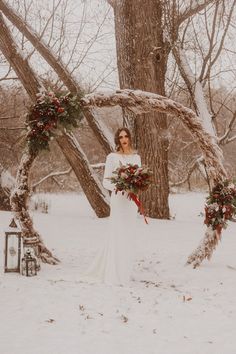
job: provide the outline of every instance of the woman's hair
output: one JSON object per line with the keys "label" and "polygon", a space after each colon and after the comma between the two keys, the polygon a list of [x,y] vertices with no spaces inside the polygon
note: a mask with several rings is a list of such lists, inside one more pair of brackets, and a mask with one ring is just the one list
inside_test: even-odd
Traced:
{"label": "woman's hair", "polygon": [[121,147],[119,136],[122,131],[125,131],[128,136],[131,149],[132,147],[132,141],[131,134],[129,129],[125,127],[122,127],[118,129],[117,130],[114,137],[115,147],[116,151],[120,151]]}

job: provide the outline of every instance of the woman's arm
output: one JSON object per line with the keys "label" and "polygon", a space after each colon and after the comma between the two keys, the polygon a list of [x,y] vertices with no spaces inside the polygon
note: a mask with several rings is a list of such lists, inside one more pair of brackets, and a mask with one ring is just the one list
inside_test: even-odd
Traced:
{"label": "woman's arm", "polygon": [[141,167],[141,159],[140,155],[137,154],[136,160],[136,164],[140,167]]}
{"label": "woman's arm", "polygon": [[109,191],[113,191],[115,189],[115,185],[111,183],[111,182],[108,178],[112,177],[113,167],[112,159],[112,155],[110,154],[109,154],[106,159],[104,174],[103,180],[103,184],[104,188],[108,189]]}

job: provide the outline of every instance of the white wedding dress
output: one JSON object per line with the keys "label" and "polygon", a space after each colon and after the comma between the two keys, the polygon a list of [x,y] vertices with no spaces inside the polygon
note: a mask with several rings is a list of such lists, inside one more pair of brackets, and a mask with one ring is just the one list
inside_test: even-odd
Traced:
{"label": "white wedding dress", "polygon": [[123,196],[121,192],[115,193],[115,185],[110,182],[108,178],[112,176],[112,172],[118,167],[120,166],[120,162],[124,165],[128,164],[128,163],[141,165],[141,160],[138,154],[123,155],[116,153],[110,153],[107,157],[105,167],[103,183],[104,187],[112,192],[110,200],[110,212],[109,223],[106,236],[105,243],[91,265],[85,275],[91,280],[97,282],[102,282],[108,284],[121,285],[125,285],[129,283],[133,265],[135,249],[135,236],[137,228],[137,207],[135,203],[127,198],[127,192]]}

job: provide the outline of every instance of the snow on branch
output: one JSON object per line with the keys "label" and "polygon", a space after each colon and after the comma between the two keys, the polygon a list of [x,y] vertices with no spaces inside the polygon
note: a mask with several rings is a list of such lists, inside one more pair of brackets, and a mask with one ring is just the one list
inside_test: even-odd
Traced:
{"label": "snow on branch", "polygon": [[182,77],[187,87],[194,105],[194,107],[199,117],[200,118],[205,129],[211,136],[217,140],[213,126],[212,121],[212,116],[208,109],[206,100],[204,94],[202,84],[196,78],[190,66],[186,55],[183,49],[178,45],[173,47],[172,51]]}
{"label": "snow on branch", "polygon": [[182,185],[187,182],[189,182],[188,183],[190,187],[190,178],[195,169],[199,168],[199,170],[202,174],[204,177],[205,179],[205,174],[203,175],[201,165],[204,161],[202,156],[198,157],[200,158],[195,159],[189,167],[185,177],[181,180],[176,182],[171,182],[170,185],[172,187],[176,187]]}
{"label": "snow on branch", "polygon": [[45,176],[38,181],[32,185],[32,189],[35,190],[36,187],[48,179],[51,178],[56,177],[54,176],[59,176],[63,175],[70,174],[71,170],[72,172],[72,167],[70,167],[70,168],[64,171],[51,172],[51,173]]}

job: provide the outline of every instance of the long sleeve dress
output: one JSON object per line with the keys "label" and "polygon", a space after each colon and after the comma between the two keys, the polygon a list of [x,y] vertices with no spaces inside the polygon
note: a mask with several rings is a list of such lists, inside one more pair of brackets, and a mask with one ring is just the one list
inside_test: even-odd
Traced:
{"label": "long sleeve dress", "polygon": [[127,285],[130,279],[134,259],[135,245],[135,236],[137,225],[137,207],[134,202],[127,198],[127,192],[123,196],[121,192],[115,193],[115,187],[108,178],[112,176],[112,172],[118,167],[120,166],[120,162],[124,165],[129,164],[137,164],[141,167],[141,160],[139,155],[135,153],[128,155],[122,155],[118,153],[110,153],[107,157],[105,167],[103,182],[103,186],[112,192],[110,200],[110,212],[109,223],[105,243],[87,272],[88,277],[97,281],[117,285]]}

